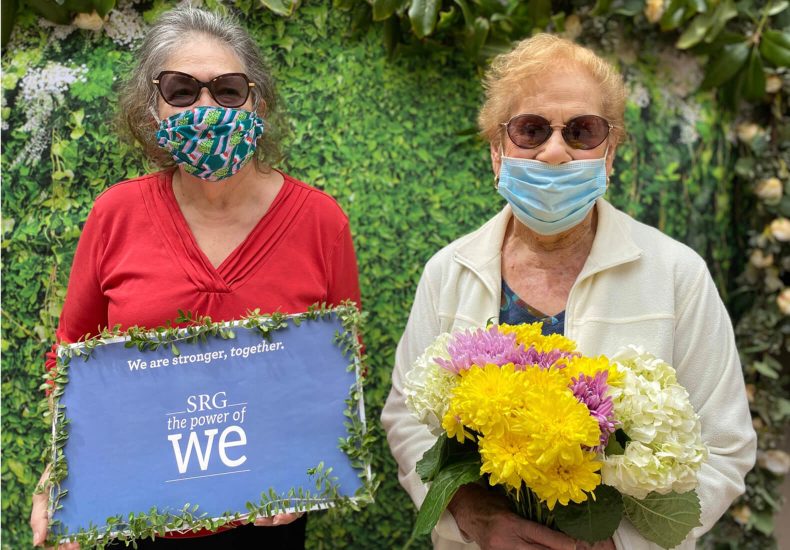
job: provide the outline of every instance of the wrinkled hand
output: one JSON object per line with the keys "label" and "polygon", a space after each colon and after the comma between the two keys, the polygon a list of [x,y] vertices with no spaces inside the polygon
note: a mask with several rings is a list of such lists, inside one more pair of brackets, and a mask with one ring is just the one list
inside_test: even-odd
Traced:
{"label": "wrinkled hand", "polygon": [[277,514],[269,517],[260,517],[254,520],[254,526],[276,526],[285,525],[293,522],[300,518],[304,515],[304,512],[296,512],[292,513]]}
{"label": "wrinkled hand", "polygon": [[506,498],[489,492],[486,488],[476,484],[469,484],[460,488],[448,505],[448,509],[453,515],[462,533],[473,540],[484,550],[573,550],[577,547],[575,540],[563,534],[522,518],[511,511]]}
{"label": "wrinkled hand", "polygon": [[[35,493],[32,498],[32,509],[30,517],[30,525],[32,530],[33,542],[33,546],[43,546],[46,540],[49,526],[48,500],[48,493],[46,492]],[[79,550],[79,544],[75,542],[57,545],[58,550]],[[49,478],[49,468],[47,468],[39,481],[38,487],[47,487]]]}

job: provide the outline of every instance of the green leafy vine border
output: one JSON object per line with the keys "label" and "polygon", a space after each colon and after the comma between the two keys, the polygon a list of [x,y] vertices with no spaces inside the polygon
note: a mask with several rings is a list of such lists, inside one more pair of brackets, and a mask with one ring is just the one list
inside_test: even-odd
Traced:
{"label": "green leafy vine border", "polygon": [[[63,450],[69,436],[65,406],[60,401],[68,381],[68,370],[72,359],[79,356],[86,362],[98,346],[126,340],[125,348],[135,347],[140,351],[151,351],[168,346],[174,355],[179,355],[178,342],[206,342],[210,336],[225,339],[235,339],[234,326],[257,330],[268,342],[274,333],[292,324],[298,327],[303,321],[324,319],[336,315],[345,330],[335,332],[335,342],[346,357],[352,358],[347,371],[355,371],[356,379],[346,399],[345,424],[349,434],[340,440],[339,447],[348,457],[362,480],[362,485],[352,497],[340,495],[336,477],[322,462],[307,471],[316,489],[292,488],[282,494],[270,489],[261,493],[260,502],[246,502],[247,514],[229,512],[214,518],[198,513],[198,505],[187,503],[177,512],[160,512],[154,506],[146,513],[131,513],[126,517],[118,515],[107,518],[105,527],[91,525],[63,538],[76,541],[83,547],[95,547],[116,539],[137,547],[136,540],[154,537],[168,531],[183,531],[214,530],[232,522],[252,522],[256,517],[288,512],[327,509],[340,513],[359,510],[361,505],[373,502],[377,481],[371,469],[373,438],[366,428],[363,390],[367,377],[359,334],[365,315],[349,300],[334,308],[322,303],[311,306],[303,313],[288,315],[282,313],[262,314],[257,310],[248,311],[240,320],[228,322],[213,322],[209,316],[201,316],[180,310],[175,322],[186,327],[159,327],[153,330],[136,327],[121,332],[120,326],[103,330],[99,335],[59,347],[57,364],[46,376],[42,389],[51,389],[51,394],[41,402],[45,417],[52,417],[52,439],[49,481],[50,499],[50,516],[62,507],[61,500],[69,493],[59,485],[68,475],[67,462]],[[56,520],[50,524],[50,537],[56,536],[60,522]],[[37,492],[43,492],[47,487],[38,486]]]}

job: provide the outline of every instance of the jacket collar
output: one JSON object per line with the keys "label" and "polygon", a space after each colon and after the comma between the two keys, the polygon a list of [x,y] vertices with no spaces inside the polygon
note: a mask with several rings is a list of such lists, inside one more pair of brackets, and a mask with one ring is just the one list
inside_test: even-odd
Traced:
{"label": "jacket collar", "polygon": [[[495,295],[501,290],[501,250],[508,223],[512,215],[511,207],[507,204],[499,213],[477,230],[462,238],[454,253],[454,260],[477,274],[488,289]],[[603,270],[636,260],[641,256],[642,250],[634,241],[626,224],[627,217],[604,199],[597,199],[596,204],[598,215],[597,230],[590,253],[576,282]]]}
{"label": "jacket collar", "polygon": [[643,251],[636,243],[627,224],[629,218],[623,213],[614,208],[610,203],[603,199],[597,199],[596,206],[598,215],[597,230],[590,253],[577,280],[577,282],[589,276],[612,267],[634,261],[641,257]]}

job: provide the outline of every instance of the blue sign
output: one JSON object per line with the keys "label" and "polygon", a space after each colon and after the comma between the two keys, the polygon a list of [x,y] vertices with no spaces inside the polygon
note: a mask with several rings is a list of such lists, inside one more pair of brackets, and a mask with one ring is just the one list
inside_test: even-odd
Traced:
{"label": "blue sign", "polygon": [[349,459],[338,447],[339,439],[349,436],[344,423],[348,397],[357,380],[354,370],[348,368],[356,358],[345,356],[336,343],[336,334],[345,330],[335,315],[319,320],[306,320],[272,332],[268,341],[257,330],[235,326],[233,340],[208,335],[208,342],[178,343],[179,354],[175,356],[168,344],[155,351],[140,351],[135,347],[126,347],[128,338],[98,345],[85,362],[77,355],[69,362],[68,383],[60,400],[68,419],[68,438],[64,451],[68,472],[60,487],[68,491],[55,515],[61,535],[105,524],[109,516],[146,513],[152,508],[177,514],[187,503],[200,505],[197,513],[215,518],[231,512],[247,515],[246,502],[259,503],[262,493],[273,489],[279,496],[299,487],[316,490],[307,471],[322,462],[336,476],[340,495],[353,496],[361,486],[360,472],[352,467]]}

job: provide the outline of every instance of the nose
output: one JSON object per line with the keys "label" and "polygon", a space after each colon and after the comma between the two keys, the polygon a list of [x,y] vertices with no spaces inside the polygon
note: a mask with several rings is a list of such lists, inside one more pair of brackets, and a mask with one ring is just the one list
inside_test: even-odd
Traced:
{"label": "nose", "polygon": [[192,107],[212,106],[216,107],[220,105],[215,101],[215,100],[206,86],[201,88],[200,93],[197,99],[193,104]]}
{"label": "nose", "polygon": [[542,144],[534,158],[540,161],[556,165],[573,160],[567,145],[562,136],[560,128],[554,128],[552,133],[547,141]]}

